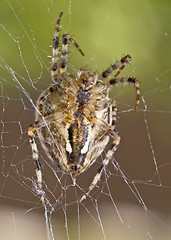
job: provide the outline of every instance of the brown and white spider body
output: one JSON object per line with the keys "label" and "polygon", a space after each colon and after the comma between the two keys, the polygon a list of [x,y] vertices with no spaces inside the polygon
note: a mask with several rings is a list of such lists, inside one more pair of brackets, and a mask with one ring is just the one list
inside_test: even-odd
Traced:
{"label": "brown and white spider body", "polygon": [[[137,95],[136,102],[136,108],[138,108],[140,91],[139,90],[139,83],[137,79],[128,77],[116,78],[125,66],[131,59],[130,55],[124,56],[121,60],[110,67],[100,75],[95,72],[91,72],[85,69],[80,69],[75,77],[67,72],[67,58],[68,40],[84,55],[76,42],[67,34],[63,34],[61,56],[60,61],[59,74],[58,72],[59,38],[59,26],[61,17],[63,13],[60,13],[57,21],[55,35],[53,43],[53,48],[51,74],[54,84],[44,91],[39,97],[37,103],[37,107],[35,115],[35,123],[29,128],[28,133],[32,149],[32,153],[35,165],[38,184],[40,190],[42,190],[42,176],[41,167],[38,156],[38,151],[35,138],[36,133],[48,157],[56,167],[62,171],[71,175],[76,176],[88,169],[94,163],[104,150],[111,137],[113,140],[111,146],[102,162],[102,164],[99,169],[87,191],[80,200],[81,202],[86,197],[95,186],[99,180],[105,167],[107,166],[118,146],[121,138],[115,133],[116,119],[116,108],[115,101],[109,98],[109,93],[111,86],[120,83],[134,83]],[[118,70],[112,79],[106,85],[102,80],[109,77],[115,70]],[[41,194],[42,203],[44,204],[44,196]]]}

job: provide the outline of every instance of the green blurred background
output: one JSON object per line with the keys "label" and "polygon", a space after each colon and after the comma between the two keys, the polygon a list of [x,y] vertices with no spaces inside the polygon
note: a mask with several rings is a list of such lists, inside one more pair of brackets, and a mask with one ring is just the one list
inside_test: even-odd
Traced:
{"label": "green blurred background", "polygon": [[[26,175],[31,178],[35,175],[31,160],[31,153],[27,138],[27,127],[34,122],[34,109],[25,94],[29,93],[31,99],[35,102],[40,92],[52,83],[49,71],[51,50],[50,46],[52,42],[56,20],[60,11],[64,12],[61,22],[61,33],[68,32],[77,42],[85,54],[84,58],[70,43],[69,50],[68,71],[75,74],[79,68],[84,67],[100,73],[125,54],[129,54],[133,57],[131,64],[127,66],[121,76],[137,76],[141,84],[141,101],[139,111],[134,112],[135,98],[135,90],[133,86],[119,86],[112,89],[111,97],[117,100],[119,121],[117,129],[122,139],[121,144],[115,156],[120,165],[130,180],[135,182],[142,199],[147,207],[147,211],[143,209],[144,205],[136,200],[134,195],[124,183],[123,179],[116,176],[113,168],[109,165],[111,175],[109,184],[112,196],[123,219],[123,225],[120,221],[110,198],[105,197],[102,193],[98,199],[99,209],[107,239],[114,239],[114,233],[117,239],[150,239],[169,239],[171,222],[170,214],[171,190],[171,152],[170,148],[171,132],[170,128],[171,116],[171,74],[170,25],[171,19],[170,14],[171,4],[169,0],[162,1],[108,0],[91,1],[65,0],[9,1],[1,0],[0,7],[0,53],[1,57],[0,68],[1,94],[1,138],[2,164],[0,192],[1,208],[5,209],[2,218],[3,225],[0,229],[2,235],[6,225],[10,229],[3,239],[17,239],[16,235],[12,238],[15,226],[20,239],[46,239],[45,220],[43,216],[43,210],[36,197],[28,187],[30,183],[22,177]],[[95,207],[91,209],[89,213],[84,208],[80,207],[80,221],[77,220],[78,209],[76,204],[71,205],[67,211],[68,226],[70,239],[79,239],[78,221],[81,226],[80,239],[104,239],[102,228],[98,223],[94,221],[91,215],[98,219],[99,215],[95,217],[94,213]],[[67,239],[65,228],[64,212],[58,210],[63,208],[57,205],[57,209],[53,213],[53,223],[55,239]],[[86,189],[98,167],[80,176],[78,184]],[[13,81],[13,77],[10,72],[10,68],[16,72],[16,76],[21,86]],[[44,179],[51,186],[51,177],[44,175]],[[90,200],[85,207],[89,208],[92,204]],[[46,172],[46,163],[42,163]],[[24,214],[29,209],[30,214]],[[11,165],[16,167],[15,172]],[[20,89],[22,85],[24,92]],[[41,215],[36,215],[37,211]],[[21,222],[23,227],[21,232]]]}

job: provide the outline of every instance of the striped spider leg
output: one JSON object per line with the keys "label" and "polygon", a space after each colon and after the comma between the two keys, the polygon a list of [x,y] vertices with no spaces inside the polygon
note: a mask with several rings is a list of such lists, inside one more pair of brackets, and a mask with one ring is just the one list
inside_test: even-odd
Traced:
{"label": "striped spider leg", "polygon": [[130,55],[126,55],[118,62],[117,62],[104,71],[101,75],[102,79],[108,78],[114,71],[118,69],[118,70],[114,76],[114,78],[113,78],[109,81],[109,85],[113,86],[114,85],[128,83],[133,83],[135,85],[136,91],[136,104],[135,109],[138,109],[139,103],[140,93],[139,82],[137,78],[127,77],[117,78],[118,76],[125,67],[127,63],[129,63],[131,61],[131,57]]}
{"label": "striped spider leg", "polygon": [[[79,201],[80,203],[84,200],[86,199],[86,198],[95,187],[97,184],[99,182],[104,170],[108,165],[119,145],[120,141],[120,136],[119,136],[114,132],[116,125],[116,114],[117,110],[115,101],[113,100],[112,100],[109,107],[111,115],[112,122],[111,125],[107,126],[107,130],[105,131],[104,132],[103,137],[102,135],[99,139],[99,141],[102,141],[105,137],[109,135],[113,138],[113,143],[112,141],[111,147],[108,151],[105,157],[102,161],[102,163],[88,189],[85,194],[81,197]],[[97,122],[96,124],[98,124]]]}
{"label": "striped spider leg", "polygon": [[29,141],[31,145],[32,152],[32,156],[35,167],[35,170],[37,178],[38,187],[40,191],[42,205],[43,204],[44,206],[45,202],[42,189],[42,178],[41,163],[40,165],[38,150],[37,145],[35,139],[36,129],[37,128],[33,126],[35,125],[31,125],[28,130]]}
{"label": "striped spider leg", "polygon": [[[57,20],[55,33],[53,41],[53,45],[52,58],[51,73],[52,79],[56,84],[56,80],[58,75],[58,62],[59,44],[59,33],[60,21],[63,14],[63,12],[61,12]],[[84,55],[84,54],[77,43],[66,33],[64,33],[62,39],[62,49],[61,56],[60,69],[60,74],[67,72],[67,57],[68,45],[68,41],[70,41],[78,50],[81,54],[83,57]]]}

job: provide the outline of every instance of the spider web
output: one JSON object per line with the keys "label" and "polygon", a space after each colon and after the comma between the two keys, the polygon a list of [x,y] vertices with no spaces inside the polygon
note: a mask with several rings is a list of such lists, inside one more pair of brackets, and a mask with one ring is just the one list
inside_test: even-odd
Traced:
{"label": "spider web", "polygon": [[[1,37],[1,58],[0,62],[1,102],[0,148],[1,154],[0,189],[1,213],[1,236],[6,239],[115,239],[144,239],[170,239],[171,229],[170,207],[171,191],[171,157],[170,143],[171,133],[170,129],[171,109],[170,55],[169,48],[170,35],[169,22],[169,1],[164,3],[162,1],[138,3],[134,0],[129,1],[108,1],[96,3],[91,1],[84,3],[80,1],[61,1],[41,0],[34,2],[13,1],[3,0],[1,4],[1,23],[0,27]],[[35,103],[40,93],[52,83],[49,71],[50,61],[46,56],[51,55],[50,45],[52,41],[56,19],[60,11],[64,12],[61,24],[61,30],[70,34],[78,43],[86,55],[83,59],[71,45],[69,49],[68,71],[75,74],[79,68],[83,67],[101,72],[128,52],[133,58],[132,64],[123,71],[123,76],[134,76],[140,78],[141,88],[141,101],[139,110],[135,112],[135,89],[131,86],[119,86],[112,89],[111,97],[117,101],[118,113],[118,121],[117,130],[121,138],[120,146],[98,184],[87,199],[79,203],[80,198],[91,182],[107,150],[88,171],[80,175],[75,182],[68,176],[54,170],[42,149],[40,145],[38,145],[43,174],[43,188],[46,198],[46,206],[42,206],[40,200],[27,132],[28,127],[34,122]]]}

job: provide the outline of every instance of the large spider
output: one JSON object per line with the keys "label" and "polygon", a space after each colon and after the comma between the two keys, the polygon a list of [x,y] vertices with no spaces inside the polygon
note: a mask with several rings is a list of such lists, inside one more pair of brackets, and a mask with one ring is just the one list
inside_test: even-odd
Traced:
{"label": "large spider", "polygon": [[[122,59],[111,66],[101,74],[83,69],[78,70],[76,78],[67,72],[67,62],[68,40],[74,45],[83,56],[84,54],[78,45],[67,33],[63,35],[62,42],[62,49],[60,55],[60,64],[58,68],[59,44],[59,31],[60,21],[63,14],[62,11],[57,20],[55,33],[53,41],[53,47],[51,71],[51,76],[54,84],[41,93],[38,99],[35,114],[35,123],[29,127],[28,133],[32,150],[32,154],[35,166],[38,184],[41,194],[41,200],[43,204],[45,203],[44,194],[42,190],[42,174],[35,137],[37,135],[42,146],[48,157],[56,167],[62,171],[69,174],[74,177],[88,169],[97,159],[104,150],[111,137],[113,140],[111,146],[106,155],[91,184],[80,200],[82,202],[99,181],[103,171],[110,161],[120,142],[120,137],[115,133],[116,121],[116,113],[117,111],[115,101],[109,98],[109,91],[113,85],[124,83],[134,83],[136,90],[136,109],[138,109],[140,92],[139,87],[139,83],[136,78],[128,77],[117,78],[119,74],[131,59],[130,55],[126,55]],[[103,79],[108,78],[116,69],[117,71],[107,84],[103,83]]]}

